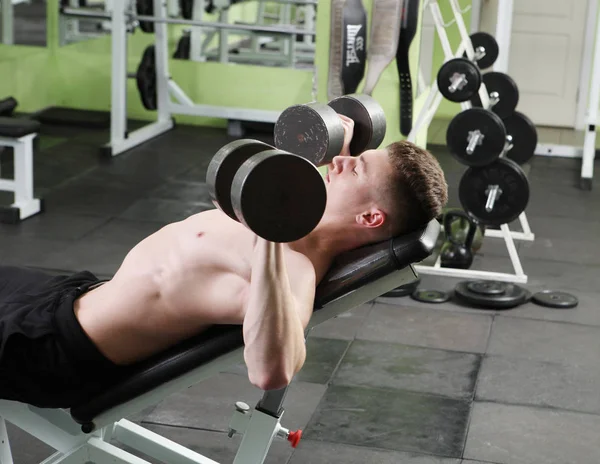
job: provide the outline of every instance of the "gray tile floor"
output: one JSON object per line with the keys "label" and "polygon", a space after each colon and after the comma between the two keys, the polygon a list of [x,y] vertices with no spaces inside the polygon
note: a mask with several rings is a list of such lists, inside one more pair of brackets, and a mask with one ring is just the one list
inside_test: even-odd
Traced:
{"label": "gray tile floor", "polygon": [[[600,230],[600,192],[596,189],[586,193],[576,188],[577,160],[534,158],[530,172],[532,196],[527,213],[536,238],[535,243],[517,245],[531,289],[554,288],[572,292],[580,298],[577,309],[553,310],[528,303],[512,310],[500,312],[473,309],[454,301],[430,306],[408,298],[380,298],[314,328],[307,341],[308,362],[289,388],[283,426],[304,429],[304,438],[295,450],[280,440],[275,443],[266,462],[296,464],[408,463],[415,464],[503,463],[596,464],[600,461],[600,309],[598,234]],[[36,267],[55,273],[86,269],[109,278],[131,246],[166,223],[210,207],[203,181],[207,163],[213,153],[230,139],[220,130],[180,127],[166,135],[107,162],[98,157],[97,148],[106,134],[78,129],[44,127],[36,157],[37,192],[45,198],[47,212],[17,225],[0,225],[0,263]],[[254,404],[262,394],[247,381],[244,365],[235,366],[185,391],[165,398],[161,403],[132,417],[135,421],[217,461],[232,462],[240,437],[228,438],[225,432],[236,400]],[[47,458],[53,450],[21,430],[9,425],[16,463],[31,464]],[[480,269],[510,271],[510,262],[500,240],[486,238],[473,266]],[[445,169],[451,189],[451,206],[458,206],[456,190],[462,170],[441,146],[431,147]],[[422,275],[422,286],[451,291],[458,280]],[[10,166],[10,157],[3,155],[3,170]]]}

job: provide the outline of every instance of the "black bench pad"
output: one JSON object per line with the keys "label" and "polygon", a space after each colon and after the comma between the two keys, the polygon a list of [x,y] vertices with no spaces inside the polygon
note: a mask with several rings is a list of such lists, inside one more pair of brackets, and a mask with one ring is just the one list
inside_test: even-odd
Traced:
{"label": "black bench pad", "polygon": [[0,117],[0,136],[14,138],[19,138],[30,134],[37,133],[42,125],[38,121],[27,119],[19,119],[4,117]]}
{"label": "black bench pad", "polygon": [[[212,327],[203,333],[165,351],[132,367],[118,383],[98,395],[92,397],[84,403],[71,408],[70,412],[73,419],[80,424],[91,424],[96,416],[116,406],[143,394],[170,380],[186,373],[218,357],[241,348],[243,344],[242,328],[238,325],[232,326],[221,325]],[[413,263],[421,261],[432,253],[440,230],[439,223],[434,219],[427,227],[407,235],[357,249],[339,256],[317,289],[314,311],[321,309],[328,303],[344,295],[397,270],[404,269]]]}

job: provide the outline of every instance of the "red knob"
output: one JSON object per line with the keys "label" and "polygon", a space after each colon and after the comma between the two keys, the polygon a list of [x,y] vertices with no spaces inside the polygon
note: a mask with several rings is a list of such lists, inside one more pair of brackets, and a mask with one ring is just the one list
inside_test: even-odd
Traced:
{"label": "red knob", "polygon": [[293,448],[297,447],[301,439],[302,435],[302,430],[300,430],[293,432],[289,432],[289,434],[287,438],[288,440],[291,444]]}

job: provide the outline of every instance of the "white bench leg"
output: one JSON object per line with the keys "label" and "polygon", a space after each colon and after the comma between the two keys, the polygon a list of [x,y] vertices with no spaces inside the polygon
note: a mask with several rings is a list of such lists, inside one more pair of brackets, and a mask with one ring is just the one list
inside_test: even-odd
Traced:
{"label": "white bench leg", "polygon": [[5,420],[0,416],[0,464],[14,464],[13,462],[7,430]]}
{"label": "white bench leg", "polygon": [[0,146],[7,147],[12,147],[14,151],[14,180],[0,179],[0,190],[10,191],[14,193],[14,203],[10,206],[18,211],[18,220],[22,220],[41,212],[41,200],[34,198],[34,176],[33,153],[33,141],[37,134],[30,134],[17,139],[12,139],[4,137],[0,138]]}

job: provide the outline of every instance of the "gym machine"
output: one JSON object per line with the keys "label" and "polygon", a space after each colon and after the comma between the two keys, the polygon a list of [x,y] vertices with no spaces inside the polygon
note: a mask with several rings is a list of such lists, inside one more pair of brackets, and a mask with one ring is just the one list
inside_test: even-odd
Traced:
{"label": "gym machine", "polygon": [[[459,188],[459,196],[464,208],[477,223],[486,226],[499,226],[499,230],[486,228],[484,237],[503,238],[515,273],[505,273],[457,268],[442,267],[441,254],[433,266],[421,265],[416,266],[417,271],[424,274],[523,283],[527,281],[515,244],[515,240],[533,241],[534,237],[524,211],[529,198],[529,185],[526,177],[519,165],[527,161],[533,154],[537,139],[535,127],[524,115],[515,111],[518,101],[518,90],[515,83],[505,73],[491,72],[481,75],[480,68],[490,67],[498,57],[500,48],[494,38],[480,32],[469,36],[462,16],[467,10],[461,10],[457,0],[448,0],[455,19],[445,24],[437,0],[425,1],[424,8],[429,7],[446,59],[438,73],[437,80],[432,84],[423,109],[417,117],[407,140],[414,142],[422,128],[430,124],[443,98],[460,103],[462,111],[453,120],[448,130],[448,145],[453,156],[470,168],[463,175]],[[453,52],[445,29],[455,22],[462,38],[457,50]],[[518,218],[523,232],[511,231],[508,224]]]}
{"label": "gym machine", "polygon": [[[231,30],[254,31],[286,37],[302,34],[314,35],[314,32],[286,27],[243,25],[169,18],[166,4],[159,0],[154,0],[153,4],[154,16],[138,15],[128,9],[125,2],[114,2],[112,11],[110,15],[82,9],[63,8],[61,13],[66,16],[78,17],[103,18],[111,20],[112,49],[111,128],[110,142],[104,148],[113,157],[170,130],[174,127],[173,115],[177,114],[220,118],[229,120],[229,133],[239,133],[239,121],[251,121],[272,123],[276,122],[280,112],[236,107],[224,107],[198,104],[192,101],[171,77],[168,64],[168,24],[178,24],[211,28],[218,30]],[[144,83],[153,88],[147,93],[150,97],[145,103],[146,108],[158,111],[156,121],[132,132],[127,131],[127,111],[125,106],[127,86],[127,77],[137,77],[127,73],[127,27],[132,21],[138,21],[146,27],[150,23],[155,35],[155,44],[147,48],[145,53],[153,58],[145,61],[154,65],[155,75],[149,74],[153,79],[143,79]],[[149,107],[148,102],[155,103],[155,107]]]}
{"label": "gym machine", "polygon": [[[217,31],[212,28],[195,26],[184,32],[178,48],[186,52],[176,54],[175,58],[189,59],[195,61],[215,60],[221,63],[233,62],[277,66],[312,66],[314,62],[315,43],[313,34],[296,37],[285,37],[250,31],[235,31],[235,36],[242,36],[239,40],[231,41],[232,32],[225,29]],[[273,2],[258,0],[257,5],[256,26],[267,26],[292,27],[314,33],[317,0],[277,0]],[[195,21],[203,21],[205,12],[216,13],[220,23],[229,23],[229,10],[232,4],[242,2],[230,0],[194,0],[191,13],[187,19]],[[218,41],[214,45],[214,40],[218,35]]]}
{"label": "gym machine", "polygon": [[12,6],[23,3],[29,3],[30,0],[0,0],[0,14],[1,18],[0,29],[1,34],[0,37],[0,43],[7,45],[14,45],[14,32],[13,28],[14,20],[14,10]]}

